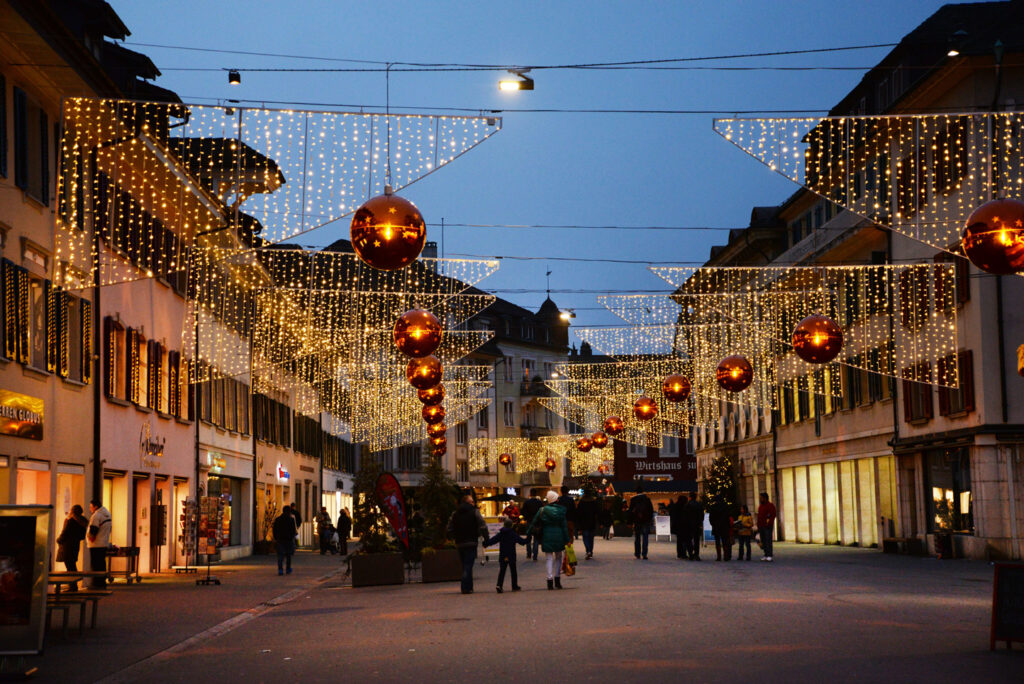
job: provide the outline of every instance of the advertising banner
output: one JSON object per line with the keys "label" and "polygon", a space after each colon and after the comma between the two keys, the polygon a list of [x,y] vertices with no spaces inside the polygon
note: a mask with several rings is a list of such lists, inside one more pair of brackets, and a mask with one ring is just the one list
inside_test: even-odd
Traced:
{"label": "advertising banner", "polygon": [[377,479],[375,488],[378,504],[384,513],[392,527],[396,536],[407,549],[409,546],[409,532],[407,522],[407,511],[403,493],[400,485],[396,478],[390,473],[382,473]]}
{"label": "advertising banner", "polygon": [[0,655],[34,655],[42,652],[44,634],[48,572],[47,560],[51,511],[51,506],[0,506]]}

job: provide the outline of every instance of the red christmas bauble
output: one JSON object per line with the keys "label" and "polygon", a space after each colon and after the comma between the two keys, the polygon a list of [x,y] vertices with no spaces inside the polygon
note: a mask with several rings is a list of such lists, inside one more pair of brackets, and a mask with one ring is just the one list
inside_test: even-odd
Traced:
{"label": "red christmas bauble", "polygon": [[1024,271],[1024,202],[1012,199],[995,199],[981,205],[971,213],[962,234],[962,249],[969,260],[977,267],[989,273],[1000,275],[1012,274]]}
{"label": "red christmas bauble", "polygon": [[610,436],[616,436],[622,433],[625,429],[624,421],[617,416],[610,416],[603,422],[603,431]]}
{"label": "red christmas bauble", "polygon": [[432,450],[432,456],[436,458],[442,456],[446,454],[447,451],[446,446],[434,447]]}
{"label": "red christmas bauble", "polygon": [[603,449],[608,443],[608,437],[605,433],[601,431],[597,431],[590,438],[593,448]]}
{"label": "red christmas bauble", "polygon": [[738,392],[747,388],[753,380],[753,370],[751,365],[745,357],[738,355],[732,355],[723,359],[718,366],[716,372],[716,380],[722,388],[732,392]]}
{"label": "red christmas bauble", "polygon": [[663,380],[662,387],[663,396],[668,401],[673,403],[683,401],[689,397],[691,389],[691,384],[688,378],[679,374],[673,374],[668,376]]}
{"label": "red christmas bauble", "polygon": [[512,462],[512,455],[507,453],[502,453],[498,458],[498,462],[503,466],[508,467]]}
{"label": "red christmas bauble", "polygon": [[432,437],[446,433],[447,427],[443,421],[438,423],[432,423],[427,425],[427,432],[428,436]]}
{"label": "red christmas bauble", "polygon": [[428,356],[421,358],[415,358],[411,360],[407,366],[406,376],[411,385],[419,390],[425,390],[435,386],[441,381],[443,374],[443,369],[439,360],[433,356]]}
{"label": "red christmas bauble", "polygon": [[590,439],[585,437],[582,437],[576,440],[576,448],[580,451],[585,453],[590,451],[592,447],[592,443]]}
{"label": "red christmas bauble", "polygon": [[431,445],[436,448],[439,447],[446,446],[447,442],[446,435],[442,434],[430,438]]}
{"label": "red christmas bauble", "polygon": [[436,405],[443,402],[445,395],[444,384],[437,384],[430,388],[418,390],[417,395],[419,400],[425,405]]}
{"label": "red christmas bauble", "polygon": [[353,215],[350,228],[351,243],[358,257],[371,267],[381,270],[395,270],[407,266],[419,256],[425,244],[426,232],[425,221],[417,208],[409,201],[396,195],[386,193],[368,200]]}
{"label": "red christmas bauble", "polygon": [[607,466],[603,464],[602,464],[598,466],[598,472],[603,475],[608,473],[608,469],[609,470]]}
{"label": "red christmas bauble", "polygon": [[818,364],[829,362],[839,354],[843,343],[843,334],[841,328],[831,319],[823,315],[815,314],[802,319],[793,331],[792,342],[796,354],[806,362]]}
{"label": "red christmas bauble", "polygon": [[548,457],[545,462],[545,467],[549,472],[553,472],[556,469],[557,465],[556,461],[552,458]]}
{"label": "red christmas bauble", "polygon": [[437,405],[435,406],[424,406],[422,409],[422,416],[424,421],[429,424],[436,424],[444,421],[445,417],[445,409],[443,405]]}
{"label": "red christmas bauble", "polygon": [[393,331],[393,339],[399,351],[409,357],[420,358],[431,354],[439,347],[442,337],[442,330],[439,320],[431,313],[425,310],[415,309],[403,313],[396,322]]}
{"label": "red christmas bauble", "polygon": [[634,416],[640,421],[644,421],[652,419],[657,416],[658,410],[657,403],[652,399],[648,397],[640,397],[634,402],[633,409]]}

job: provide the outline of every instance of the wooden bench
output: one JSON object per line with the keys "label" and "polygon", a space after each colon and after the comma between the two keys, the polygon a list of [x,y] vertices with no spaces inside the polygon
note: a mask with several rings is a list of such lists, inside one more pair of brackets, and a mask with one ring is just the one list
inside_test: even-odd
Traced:
{"label": "wooden bench", "polygon": [[[67,627],[69,611],[71,602],[60,601],[55,599],[55,597],[48,597],[46,607],[46,621],[45,625],[47,630],[51,629],[52,621],[52,614],[55,612],[60,612],[62,616],[61,632],[63,637],[67,637]],[[84,606],[84,602],[81,604]]]}
{"label": "wooden bench", "polygon": [[95,629],[97,621],[98,603],[104,597],[112,595],[113,591],[103,590],[81,590],[72,592],[63,592],[59,594],[48,596],[47,604],[48,612],[59,609],[63,611],[62,634],[66,635],[69,608],[75,605],[79,606],[79,635],[83,634],[86,621],[86,614],[87,604],[92,606],[90,627]]}

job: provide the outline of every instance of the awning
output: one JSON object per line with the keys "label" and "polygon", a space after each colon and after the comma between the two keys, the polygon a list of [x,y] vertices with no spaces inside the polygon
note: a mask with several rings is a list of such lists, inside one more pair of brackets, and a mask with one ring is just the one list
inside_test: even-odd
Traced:
{"label": "awning", "polygon": [[697,485],[695,481],[670,480],[671,481],[647,481],[629,480],[627,481],[614,481],[610,483],[616,493],[635,492],[638,484],[642,484],[644,493],[666,493],[697,492]]}

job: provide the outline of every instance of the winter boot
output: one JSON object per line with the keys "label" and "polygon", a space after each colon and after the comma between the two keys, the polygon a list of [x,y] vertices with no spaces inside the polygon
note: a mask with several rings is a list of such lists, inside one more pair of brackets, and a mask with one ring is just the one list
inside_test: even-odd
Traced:
{"label": "winter boot", "polygon": [[554,578],[554,585],[556,589],[562,589],[562,586],[560,580],[560,576]]}
{"label": "winter boot", "polygon": [[554,586],[554,582],[552,579],[548,579],[547,582],[547,589],[549,590],[553,590]]}

